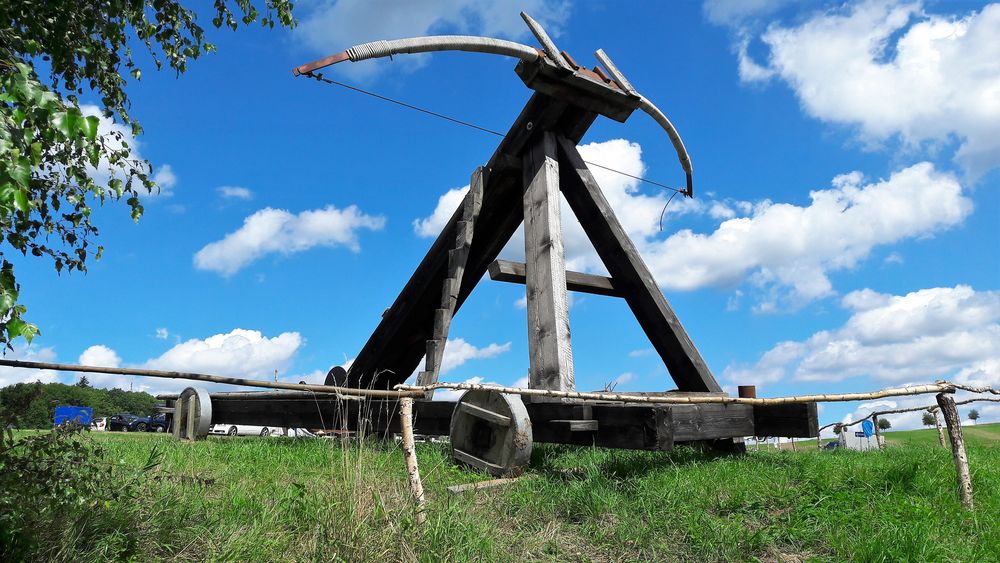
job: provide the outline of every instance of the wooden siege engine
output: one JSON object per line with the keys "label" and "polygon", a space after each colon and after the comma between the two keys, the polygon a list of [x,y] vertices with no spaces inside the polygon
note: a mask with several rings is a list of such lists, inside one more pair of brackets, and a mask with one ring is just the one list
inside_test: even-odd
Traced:
{"label": "wooden siege engine", "polygon": [[[417,385],[436,384],[452,319],[487,271],[492,279],[526,286],[530,362],[529,388],[575,391],[567,290],[624,298],[676,385],[676,394],[724,394],[631,241],[576,147],[599,114],[623,123],[637,108],[653,117],[668,134],[688,179],[683,195],[693,197],[691,159],[672,124],[655,105],[639,94],[601,49],[596,54],[604,69],[587,70],[559,50],[536,21],[521,13],[542,49],[496,39],[460,36],[425,37],[369,43],[294,69],[295,74],[323,79],[315,71],[332,64],[400,54],[447,50],[475,51],[519,58],[515,73],[534,92],[487,163],[473,170],[468,193],[347,371],[332,369],[326,384],[387,390],[403,382],[425,361]],[[450,436],[455,459],[498,475],[519,473],[527,466],[533,441],[632,449],[669,450],[677,443],[695,442],[730,451],[740,451],[744,436],[815,437],[818,433],[816,404],[760,405],[734,404],[669,405],[619,403],[518,396],[485,390],[469,391],[457,402],[422,400],[414,405],[417,434]],[[328,427],[340,420],[347,430],[399,431],[394,399],[345,400],[299,392],[199,395],[200,404],[209,403],[210,417],[220,421],[275,426]],[[565,271],[560,210],[562,193],[606,267],[609,277]],[[525,264],[496,260],[501,250],[523,221],[525,236]],[[197,404],[192,400],[177,402],[180,418],[186,405]]]}

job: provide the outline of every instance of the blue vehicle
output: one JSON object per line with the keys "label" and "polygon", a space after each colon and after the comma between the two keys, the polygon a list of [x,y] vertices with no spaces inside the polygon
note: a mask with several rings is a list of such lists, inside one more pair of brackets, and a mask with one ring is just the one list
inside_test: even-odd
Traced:
{"label": "blue vehicle", "polygon": [[75,406],[59,406],[55,408],[54,422],[54,426],[61,426],[66,424],[73,423],[89,428],[92,420],[93,411],[92,408]]}

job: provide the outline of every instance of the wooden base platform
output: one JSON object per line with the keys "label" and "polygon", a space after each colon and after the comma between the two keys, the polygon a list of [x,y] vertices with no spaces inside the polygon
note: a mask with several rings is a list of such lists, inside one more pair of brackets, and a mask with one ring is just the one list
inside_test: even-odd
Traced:
{"label": "wooden base platform", "polygon": [[[648,405],[589,402],[526,402],[525,406],[530,418],[534,442],[617,448],[668,451],[677,444],[758,436],[809,438],[819,435],[816,404],[794,404],[774,406],[728,405]],[[354,431],[363,430],[372,434],[381,435],[399,432],[398,403],[393,400],[344,400],[333,397],[299,392],[267,392],[263,393],[220,393],[211,395],[212,422],[217,423]],[[414,432],[428,436],[449,436],[451,419],[456,403],[448,401],[416,401],[414,405]],[[175,396],[161,394],[160,399],[173,400]]]}

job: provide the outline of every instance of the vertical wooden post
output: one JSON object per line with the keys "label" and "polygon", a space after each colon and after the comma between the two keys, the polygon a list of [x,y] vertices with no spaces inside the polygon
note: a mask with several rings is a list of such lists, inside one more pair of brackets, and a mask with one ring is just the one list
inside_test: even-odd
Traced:
{"label": "vertical wooden post", "polygon": [[881,433],[879,426],[879,420],[877,415],[873,414],[872,417],[871,416],[874,428],[874,432],[876,439],[876,444],[879,450],[883,448]]}
{"label": "vertical wooden post", "polygon": [[400,413],[401,439],[405,463],[408,475],[409,484],[416,503],[415,521],[418,526],[422,526],[426,520],[426,504],[416,456],[412,422],[413,410],[413,398],[401,398],[399,403]]}
{"label": "vertical wooden post", "polygon": [[937,410],[932,410],[935,419],[936,427],[941,447],[945,448],[947,446],[945,442],[945,438],[940,416]]}
{"label": "vertical wooden post", "polygon": [[969,510],[973,509],[972,485],[960,419],[954,400],[950,394],[939,393],[936,398],[948,429],[952,452],[955,463],[958,481],[960,499],[964,507]]}
{"label": "vertical wooden post", "polygon": [[530,388],[569,391],[576,390],[571,345],[560,208],[559,170],[555,135],[547,130],[541,134],[535,144],[523,157],[525,255],[526,263],[526,288],[530,363],[529,380]]}
{"label": "vertical wooden post", "polygon": [[183,437],[191,441],[196,441],[195,430],[197,411],[197,404],[198,398],[195,394],[188,397],[185,415],[186,413],[186,435]]}

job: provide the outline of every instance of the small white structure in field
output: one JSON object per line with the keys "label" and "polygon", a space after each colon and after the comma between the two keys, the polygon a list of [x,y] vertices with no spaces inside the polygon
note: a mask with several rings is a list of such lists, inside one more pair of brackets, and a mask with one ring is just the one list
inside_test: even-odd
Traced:
{"label": "small white structure in field", "polygon": [[861,430],[855,430],[852,428],[843,428],[839,436],[840,446],[849,449],[861,451],[874,450],[880,449],[875,435],[867,436],[865,432]]}

